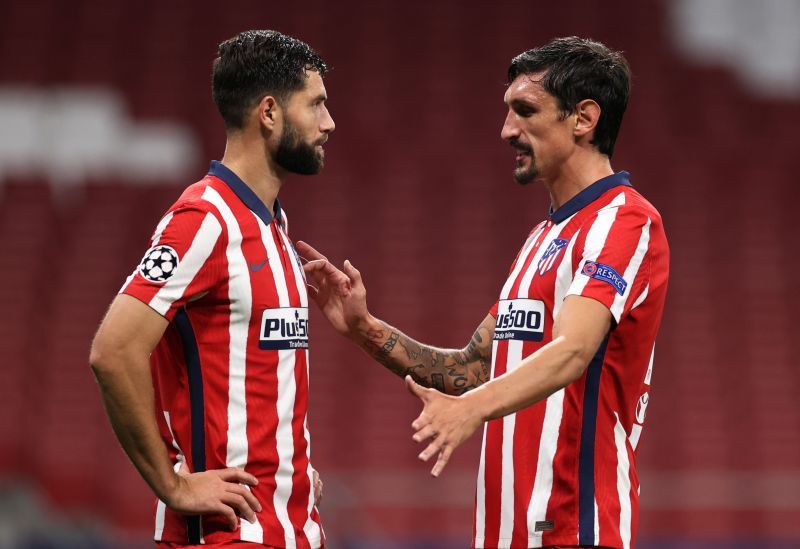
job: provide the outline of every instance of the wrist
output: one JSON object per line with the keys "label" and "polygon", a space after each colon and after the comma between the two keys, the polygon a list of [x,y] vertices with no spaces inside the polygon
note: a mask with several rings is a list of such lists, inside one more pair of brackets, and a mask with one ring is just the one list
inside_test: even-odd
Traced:
{"label": "wrist", "polygon": [[161,488],[156,495],[163,502],[169,507],[173,504],[180,490],[181,479],[179,475],[173,471],[170,471]]}
{"label": "wrist", "polygon": [[384,337],[383,333],[386,329],[386,326],[376,318],[367,312],[364,316],[356,320],[350,330],[348,336],[357,343],[374,342]]}
{"label": "wrist", "polygon": [[485,384],[477,388],[464,394],[461,398],[468,400],[469,407],[482,423],[495,418],[495,405],[492,393],[492,387],[487,384]]}

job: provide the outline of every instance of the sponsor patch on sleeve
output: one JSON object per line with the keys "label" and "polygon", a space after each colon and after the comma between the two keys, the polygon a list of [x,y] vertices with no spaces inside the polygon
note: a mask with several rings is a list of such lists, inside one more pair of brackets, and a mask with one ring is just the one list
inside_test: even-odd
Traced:
{"label": "sponsor patch on sleeve", "polygon": [[581,273],[591,278],[605,282],[611,285],[617,291],[619,295],[624,295],[626,289],[628,284],[620,274],[613,268],[604,264],[592,261],[586,261],[582,268]]}

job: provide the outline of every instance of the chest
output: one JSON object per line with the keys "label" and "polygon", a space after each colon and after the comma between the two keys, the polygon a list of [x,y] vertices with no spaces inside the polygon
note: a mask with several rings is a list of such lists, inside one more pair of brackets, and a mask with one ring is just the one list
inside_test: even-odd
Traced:
{"label": "chest", "polygon": [[229,303],[233,324],[249,325],[251,330],[259,333],[259,347],[266,350],[306,348],[308,331],[308,295],[302,265],[292,243],[278,222],[260,223],[239,235],[232,233],[226,252],[230,272],[226,298]]}

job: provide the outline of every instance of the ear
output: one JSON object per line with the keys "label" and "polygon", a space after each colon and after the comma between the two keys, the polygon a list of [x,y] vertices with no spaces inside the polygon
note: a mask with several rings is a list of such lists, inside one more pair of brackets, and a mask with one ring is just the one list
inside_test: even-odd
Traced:
{"label": "ear", "polygon": [[580,138],[592,133],[596,127],[601,114],[601,109],[597,102],[590,99],[586,99],[577,103],[575,113],[576,117],[574,133],[575,137]]}
{"label": "ear", "polygon": [[279,119],[281,109],[279,104],[275,97],[270,95],[267,95],[260,100],[257,109],[257,115],[260,125],[273,132]]}

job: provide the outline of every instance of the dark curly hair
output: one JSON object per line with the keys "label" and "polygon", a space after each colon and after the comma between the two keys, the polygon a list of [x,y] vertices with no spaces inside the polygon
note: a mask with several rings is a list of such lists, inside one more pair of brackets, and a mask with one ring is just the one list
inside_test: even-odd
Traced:
{"label": "dark curly hair", "polygon": [[520,75],[546,71],[541,84],[545,90],[558,100],[563,118],[575,112],[576,104],[585,99],[591,99],[597,102],[601,109],[601,114],[594,132],[592,143],[601,153],[611,157],[630,94],[630,68],[622,53],[611,50],[600,42],[573,36],[555,39],[543,46],[526,51],[513,59],[508,70],[509,84]]}
{"label": "dark curly hair", "polygon": [[228,129],[242,129],[247,110],[253,108],[265,95],[274,95],[279,102],[285,104],[292,92],[302,89],[305,83],[306,70],[316,71],[323,77],[327,71],[327,66],[318,53],[307,44],[299,40],[272,30],[251,30],[243,32],[219,44],[218,57],[213,61],[212,84],[212,93],[214,101]]}

